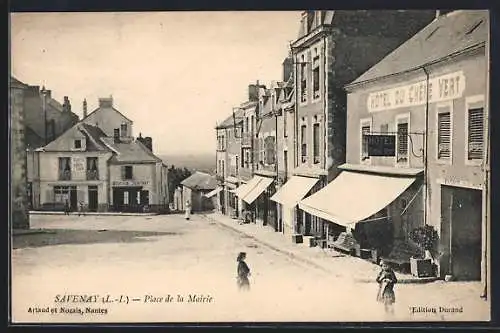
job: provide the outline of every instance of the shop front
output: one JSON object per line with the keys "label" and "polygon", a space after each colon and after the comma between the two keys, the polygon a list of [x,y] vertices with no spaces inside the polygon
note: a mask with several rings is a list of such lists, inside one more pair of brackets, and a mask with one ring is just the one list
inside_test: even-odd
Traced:
{"label": "shop front", "polygon": [[150,191],[144,187],[149,186],[149,181],[114,181],[112,184],[112,199],[113,197],[112,210],[119,212],[144,212],[150,204],[149,195],[150,197]]}
{"label": "shop front", "polygon": [[270,186],[274,183],[274,178],[258,176],[254,176],[247,184],[240,198],[244,203],[247,210],[252,211],[255,217],[255,221],[263,225],[267,225],[269,224],[274,227],[277,226],[276,219],[276,205],[269,200],[270,196],[274,193],[274,186]]}

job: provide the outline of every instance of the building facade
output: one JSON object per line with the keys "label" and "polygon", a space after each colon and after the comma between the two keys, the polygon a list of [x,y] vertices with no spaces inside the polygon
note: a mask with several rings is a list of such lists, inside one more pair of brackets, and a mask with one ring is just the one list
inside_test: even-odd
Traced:
{"label": "building facade", "polygon": [[[80,204],[88,211],[152,211],[163,212],[168,207],[167,168],[160,158],[156,157],[140,140],[135,140],[132,136],[132,122],[109,104],[110,99],[100,99],[100,107],[49,144],[36,150],[35,163],[36,167],[36,175],[39,179],[39,198],[35,201],[40,203],[35,209],[60,210],[67,203],[72,210],[77,210]],[[100,123],[105,125],[110,136],[97,126]]]}
{"label": "building facade", "polygon": [[10,150],[10,195],[9,199],[10,207],[12,228],[17,229],[29,229],[29,223],[27,187],[26,175],[27,167],[25,137],[24,115],[25,109],[24,105],[25,91],[29,87],[11,76],[10,81],[9,107],[10,105],[10,134],[9,138]]}
{"label": "building facade", "polygon": [[[454,11],[437,17],[434,21],[347,87],[350,92],[348,96],[347,163],[340,169],[373,174],[415,178],[414,183],[387,205],[384,214],[390,217],[392,224],[392,238],[407,239],[410,232],[419,226],[432,225],[439,234],[439,241],[433,253],[439,276],[450,275],[459,280],[484,280],[486,267],[486,197],[487,185],[486,178],[488,137],[485,129],[488,123],[487,68],[488,13],[484,11]],[[393,134],[395,138],[395,153],[385,157],[370,156],[367,137],[377,133]]]}
{"label": "building facade", "polygon": [[[382,10],[341,11],[307,11],[302,14],[298,39],[292,43],[292,53],[294,65],[295,93],[294,132],[295,140],[293,176],[308,178],[316,178],[317,182],[300,179],[295,180],[297,184],[301,183],[305,186],[301,192],[312,194],[321,190],[340,173],[338,167],[346,162],[346,117],[347,99],[343,86],[353,80],[375,64],[432,20],[435,14],[431,11],[398,11]],[[295,217],[294,233],[322,238],[326,238],[328,222],[311,211],[301,210]]]}

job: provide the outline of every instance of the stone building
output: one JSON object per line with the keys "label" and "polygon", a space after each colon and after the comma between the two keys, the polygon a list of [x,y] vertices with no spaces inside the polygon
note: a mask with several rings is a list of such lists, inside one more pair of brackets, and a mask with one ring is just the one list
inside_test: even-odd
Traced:
{"label": "stone building", "polygon": [[189,200],[191,204],[191,208],[192,212],[212,211],[215,207],[214,203],[211,198],[207,198],[208,194],[216,189],[218,185],[215,177],[205,173],[197,171],[187,178],[182,181],[181,184],[183,188],[182,193],[183,205]]}
{"label": "stone building", "polygon": [[10,115],[10,153],[10,199],[9,197],[12,226],[13,229],[29,229],[29,224],[28,205],[26,175],[27,168],[25,139],[24,116],[25,109],[24,104],[25,92],[28,86],[11,76],[10,81],[10,93],[9,97]]}
{"label": "stone building", "polygon": [[[488,122],[487,70],[488,11],[463,10],[451,12],[440,16],[348,86],[347,163],[341,166],[342,173],[349,173],[360,181],[358,188],[369,188],[369,182],[378,177],[386,177],[382,187],[371,194],[381,199],[395,181],[414,185],[399,188],[377,206],[372,207],[382,211],[392,225],[387,242],[400,239],[408,241],[408,235],[414,228],[425,225],[433,226],[439,234],[439,243],[436,249],[436,260],[440,276],[450,275],[459,280],[486,280],[487,222],[486,203],[489,191],[486,179],[489,163],[487,158],[488,136],[486,129]],[[367,136],[381,132],[395,135],[395,153],[388,156],[369,156]],[[360,218],[369,218],[374,209],[365,210],[363,206],[369,191],[361,191],[355,194],[360,200],[356,213],[365,212]],[[338,204],[330,204],[327,210],[333,214]],[[332,193],[331,198],[347,197],[341,193]],[[338,206],[345,201],[339,200]]]}
{"label": "stone building", "polygon": [[[294,134],[296,140],[293,176],[318,179],[313,188],[309,189],[309,193],[317,193],[339,174],[338,166],[346,162],[346,93],[343,87],[374,65],[431,21],[434,17],[434,11],[408,10],[365,10],[349,11],[337,10],[335,11],[303,11],[298,38],[291,45],[294,64],[295,91]],[[326,238],[326,221],[315,214],[313,202],[310,209],[301,208],[295,219],[294,233],[322,238]],[[303,180],[304,187],[311,183]]]}

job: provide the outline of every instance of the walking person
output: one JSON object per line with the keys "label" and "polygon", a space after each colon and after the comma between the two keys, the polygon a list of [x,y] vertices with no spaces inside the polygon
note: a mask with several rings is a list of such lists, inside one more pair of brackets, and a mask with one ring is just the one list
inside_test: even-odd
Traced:
{"label": "walking person", "polygon": [[191,204],[189,200],[187,200],[185,204],[185,218],[186,220],[190,220],[191,210]]}
{"label": "walking person", "polygon": [[238,265],[237,268],[237,284],[239,289],[242,290],[249,290],[250,286],[249,281],[249,276],[251,275],[250,270],[248,266],[245,261],[246,257],[246,253],[244,252],[240,252],[237,258]]}
{"label": "walking person", "polygon": [[69,215],[70,211],[70,207],[69,202],[66,198],[64,208],[64,213],[65,215]]}
{"label": "walking person", "polygon": [[394,286],[397,282],[396,276],[393,270],[388,263],[382,260],[380,263],[381,267],[381,270],[376,279],[376,281],[379,285],[379,288],[377,296],[377,301],[384,304],[385,312],[392,315],[394,312],[393,304],[395,303],[395,299]]}
{"label": "walking person", "polygon": [[82,215],[85,216],[84,211],[84,203],[83,201],[79,201],[78,206],[78,216]]}

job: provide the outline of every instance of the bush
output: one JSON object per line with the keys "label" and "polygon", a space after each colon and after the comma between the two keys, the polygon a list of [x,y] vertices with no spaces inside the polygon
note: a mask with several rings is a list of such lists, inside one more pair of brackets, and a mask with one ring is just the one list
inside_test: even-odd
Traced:
{"label": "bush", "polygon": [[434,247],[438,239],[438,234],[434,227],[429,225],[425,225],[425,226],[414,229],[410,234],[410,239],[421,247],[425,250],[432,250]]}

